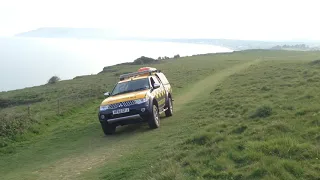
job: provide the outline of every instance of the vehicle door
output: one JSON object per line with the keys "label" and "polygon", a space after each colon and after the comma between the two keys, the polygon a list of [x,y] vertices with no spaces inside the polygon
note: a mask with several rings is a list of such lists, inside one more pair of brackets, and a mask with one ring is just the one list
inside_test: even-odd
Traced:
{"label": "vehicle door", "polygon": [[159,79],[159,81],[163,84],[165,89],[168,93],[172,93],[171,85],[170,84],[167,79],[163,73],[156,73],[156,75]]}
{"label": "vehicle door", "polygon": [[152,86],[153,88],[155,83],[160,84],[160,87],[156,89],[153,90],[153,93],[158,103],[159,107],[159,109],[162,109],[164,107],[165,103],[165,90],[163,84],[159,82],[158,78],[156,76],[152,76],[150,79]]}

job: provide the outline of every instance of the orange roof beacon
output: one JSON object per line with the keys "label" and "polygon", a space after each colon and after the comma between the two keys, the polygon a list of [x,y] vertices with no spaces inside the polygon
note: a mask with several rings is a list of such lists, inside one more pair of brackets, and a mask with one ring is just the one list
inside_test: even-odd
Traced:
{"label": "orange roof beacon", "polygon": [[138,72],[147,71],[156,71],[157,69],[156,68],[148,67],[143,67],[139,69],[138,68]]}
{"label": "orange roof beacon", "polygon": [[120,75],[120,81],[116,84],[111,92],[105,93],[106,99],[104,99],[100,106],[98,117],[103,130],[106,135],[115,133],[116,127],[141,122],[147,122],[150,128],[158,128],[160,125],[160,116],[163,112],[167,116],[172,116],[173,112],[173,99],[171,86],[167,78],[161,71],[151,67],[141,67],[135,72]]}

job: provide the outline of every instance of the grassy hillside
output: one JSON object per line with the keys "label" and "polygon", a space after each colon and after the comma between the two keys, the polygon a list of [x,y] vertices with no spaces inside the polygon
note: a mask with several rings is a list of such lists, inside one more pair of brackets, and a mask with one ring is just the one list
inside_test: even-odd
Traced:
{"label": "grassy hillside", "polygon": [[[118,80],[120,74],[136,71],[142,66],[134,65],[119,65],[114,67],[105,68],[107,72],[92,76],[77,77],[73,80],[63,81],[53,85],[46,85],[34,88],[27,88],[23,90],[18,90],[0,94],[0,147],[5,147],[13,143],[28,140],[31,136],[42,134],[47,128],[61,120],[66,116],[76,113],[78,108],[82,107],[91,102],[98,99],[102,101],[104,92],[111,91],[114,85]],[[163,70],[170,79],[171,84],[175,87],[175,92],[178,93],[190,85],[189,82],[193,82],[231,64],[238,63],[232,60],[232,55],[221,55],[216,59],[217,63],[216,67],[212,67],[210,58],[206,56],[198,57],[189,57],[182,60],[175,60],[173,59],[165,61],[161,64],[152,64],[152,66]],[[27,107],[30,106],[30,114]],[[219,64],[217,62],[224,62]],[[95,105],[98,107],[99,103]]]}
{"label": "grassy hillside", "polygon": [[[115,136],[104,136],[97,118],[97,108],[103,97],[103,92],[110,90],[120,74],[137,70],[140,66],[115,66],[108,72],[61,82],[55,85],[49,85],[0,94],[0,98],[12,102],[21,102],[11,107],[2,107],[0,114],[6,121],[1,120],[0,132],[2,143],[0,158],[0,173],[4,179],[83,179],[319,179],[320,175],[320,117],[319,94],[317,90],[320,85],[320,63],[314,60],[320,59],[320,53],[315,52],[268,51],[253,50],[222,54],[195,56],[166,61],[161,64],[154,65],[165,73],[173,86],[174,98],[174,117],[163,118],[159,129],[149,130],[146,124],[142,124],[120,127]],[[31,101],[31,117],[24,120],[28,112],[24,101]],[[61,105],[61,115],[57,115],[56,102],[60,97]]]}

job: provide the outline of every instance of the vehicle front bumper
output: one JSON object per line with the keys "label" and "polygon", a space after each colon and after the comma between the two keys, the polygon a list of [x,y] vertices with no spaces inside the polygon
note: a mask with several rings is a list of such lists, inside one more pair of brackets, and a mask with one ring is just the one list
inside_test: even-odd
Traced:
{"label": "vehicle front bumper", "polygon": [[149,103],[143,103],[143,104],[128,106],[130,107],[123,107],[125,108],[129,108],[129,112],[120,114],[113,114],[113,111],[118,109],[122,109],[123,108],[109,109],[104,111],[100,111],[98,114],[98,118],[100,122],[106,122],[109,124],[118,124],[122,125],[125,124],[129,124],[146,120],[149,116],[151,112],[151,110],[149,107]]}

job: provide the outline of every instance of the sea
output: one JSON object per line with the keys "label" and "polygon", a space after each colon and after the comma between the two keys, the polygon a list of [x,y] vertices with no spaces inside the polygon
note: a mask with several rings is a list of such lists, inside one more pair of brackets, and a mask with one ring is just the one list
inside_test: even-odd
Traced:
{"label": "sea", "polygon": [[0,92],[21,89],[28,87],[41,85],[47,83],[48,79],[55,75],[59,77],[63,80],[71,79],[77,76],[96,74],[102,71],[104,67],[125,62],[131,62],[142,56],[150,57],[156,59],[159,57],[172,57],[177,54],[181,56],[189,56],[199,54],[226,52],[231,52],[234,50],[227,48],[218,46],[203,44],[182,43],[172,42],[160,42],[124,40],[71,39],[39,38],[13,37],[0,38]]}

